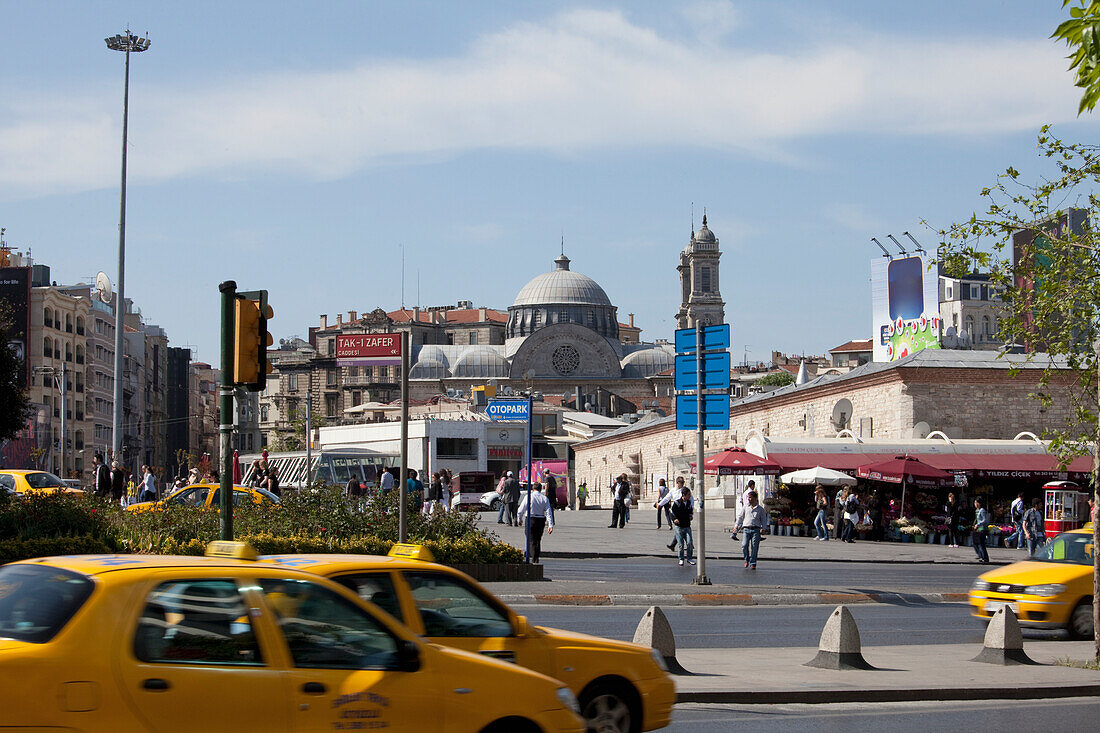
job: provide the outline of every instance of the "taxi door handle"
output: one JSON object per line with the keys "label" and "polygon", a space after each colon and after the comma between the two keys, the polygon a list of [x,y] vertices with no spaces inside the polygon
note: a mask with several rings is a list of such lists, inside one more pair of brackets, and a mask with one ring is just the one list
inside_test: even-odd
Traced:
{"label": "taxi door handle", "polygon": [[322,683],[316,682],[308,682],[303,684],[301,689],[303,693],[310,694],[324,694],[327,690],[326,686]]}
{"label": "taxi door handle", "polygon": [[170,684],[167,680],[159,678],[150,678],[143,681],[142,686],[144,689],[154,691],[165,691],[170,688]]}

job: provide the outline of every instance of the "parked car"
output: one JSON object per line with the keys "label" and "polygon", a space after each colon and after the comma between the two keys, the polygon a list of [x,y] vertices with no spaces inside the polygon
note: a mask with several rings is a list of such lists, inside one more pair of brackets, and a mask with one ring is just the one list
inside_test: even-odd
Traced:
{"label": "parked car", "polygon": [[[128,512],[162,511],[166,504],[193,505],[217,511],[220,506],[219,499],[220,485],[211,483],[203,483],[192,485],[175,490],[164,499],[152,502],[140,502],[126,506]],[[277,504],[281,503],[279,497],[265,489],[240,486],[234,486],[233,498],[235,506],[250,499],[255,505],[267,502]]]}
{"label": "parked car", "polygon": [[59,491],[81,494],[85,493],[79,486],[79,481],[76,487],[71,486],[68,482],[51,473],[37,470],[19,469],[2,469],[0,473],[0,487],[5,487],[16,493],[36,493],[51,494]]}

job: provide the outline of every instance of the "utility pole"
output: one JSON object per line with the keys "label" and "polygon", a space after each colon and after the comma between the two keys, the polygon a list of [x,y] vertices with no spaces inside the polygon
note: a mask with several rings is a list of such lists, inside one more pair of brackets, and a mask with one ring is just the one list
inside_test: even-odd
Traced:
{"label": "utility pole", "polygon": [[699,501],[699,540],[699,562],[695,583],[701,585],[711,585],[710,581],[706,574],[705,505],[706,493],[704,467],[704,432],[705,428],[704,411],[704,348],[702,319],[697,317],[695,325],[697,404],[696,467],[697,478],[696,482]]}
{"label": "utility pole", "polygon": [[222,313],[221,318],[222,336],[221,355],[220,418],[220,455],[221,459],[219,504],[220,510],[220,539],[224,541],[232,541],[234,537],[233,528],[233,516],[232,449],[234,385],[233,381],[235,349],[236,294],[237,286],[235,281],[227,281],[220,284]]}
{"label": "utility pole", "polygon": [[410,332],[401,331],[401,380],[400,384],[401,398],[401,414],[400,447],[401,464],[399,494],[399,542],[404,543],[408,541],[407,493],[408,465],[409,388],[408,384]]}

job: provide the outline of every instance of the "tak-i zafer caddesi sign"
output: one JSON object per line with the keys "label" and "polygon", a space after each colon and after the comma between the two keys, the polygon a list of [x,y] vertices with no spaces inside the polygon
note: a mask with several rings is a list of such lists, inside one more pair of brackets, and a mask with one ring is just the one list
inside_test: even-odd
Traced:
{"label": "tak-i zafer caddesi sign", "polygon": [[401,335],[397,333],[384,333],[382,334],[360,334],[336,335],[336,357],[338,366],[376,366],[401,365]]}

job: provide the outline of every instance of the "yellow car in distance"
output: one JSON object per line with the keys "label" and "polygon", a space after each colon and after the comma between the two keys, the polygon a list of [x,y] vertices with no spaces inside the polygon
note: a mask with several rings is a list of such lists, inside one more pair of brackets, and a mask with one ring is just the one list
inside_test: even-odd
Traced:
{"label": "yellow car in distance", "polygon": [[204,733],[215,731],[276,731],[284,733],[385,729],[413,733],[583,732],[573,693],[559,681],[510,664],[426,643],[378,609],[331,581],[285,567],[232,557],[191,557],[90,555],[29,560],[0,566],[0,730],[45,731]]}
{"label": "yellow car in distance", "polygon": [[31,493],[51,494],[59,492],[78,494],[85,494],[83,490],[70,487],[62,479],[51,473],[37,470],[17,469],[2,469],[0,473],[0,492],[16,493],[20,494]]}
{"label": "yellow car in distance", "polygon": [[[153,502],[142,502],[129,505],[125,509],[130,512],[161,511],[166,504],[197,506],[217,511],[219,507],[220,485],[211,483],[199,483],[175,490],[164,499]],[[276,504],[280,503],[280,498],[268,490],[235,485],[233,489],[233,498],[234,506],[238,506],[249,500],[258,505],[267,502]]]}
{"label": "yellow car in distance", "polygon": [[1030,559],[986,572],[976,579],[969,592],[969,601],[974,616],[988,621],[998,609],[1007,606],[1015,613],[1021,626],[1037,628],[1064,628],[1076,639],[1092,639],[1094,631],[1092,613],[1094,559],[1093,532],[1090,528],[1061,533],[1041,548]]}
{"label": "yellow car in distance", "polygon": [[626,733],[657,729],[669,724],[676,691],[663,659],[655,650],[628,643],[556,629],[532,626],[468,575],[433,561],[427,549],[413,545],[396,545],[390,556],[304,554],[264,556],[260,560],[313,573],[336,581],[382,609],[431,642],[516,663],[565,682],[577,696],[589,731]]}

